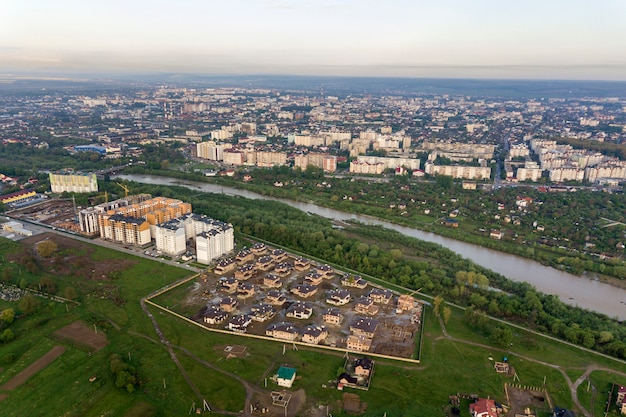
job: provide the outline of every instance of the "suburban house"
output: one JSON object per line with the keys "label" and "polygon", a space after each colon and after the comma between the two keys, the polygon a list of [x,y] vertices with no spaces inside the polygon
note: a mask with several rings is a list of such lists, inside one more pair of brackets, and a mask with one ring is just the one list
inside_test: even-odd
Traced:
{"label": "suburban house", "polygon": [[374,319],[370,318],[361,317],[357,317],[354,321],[350,326],[350,332],[356,335],[361,335],[369,338],[373,338],[378,326],[378,321]]}
{"label": "suburban house", "polygon": [[248,282],[240,282],[238,283],[237,292],[237,297],[245,299],[250,297],[254,295],[255,293],[255,286],[252,284]]}
{"label": "suburban house", "polygon": [[316,325],[309,325],[305,327],[302,333],[302,342],[312,344],[318,344],[324,340],[325,340],[328,335],[328,331],[324,326]]}
{"label": "suburban house", "polygon": [[271,319],[275,315],[275,311],[272,306],[267,304],[261,303],[262,304],[255,305],[251,307],[251,315],[252,319],[259,322],[263,322]]}
{"label": "suburban house", "polygon": [[268,271],[272,269],[274,265],[272,257],[268,255],[264,255],[260,257],[256,260],[256,265],[255,265],[258,270],[264,271]]}
{"label": "suburban house", "polygon": [[374,302],[371,298],[367,297],[360,297],[355,301],[354,308],[357,313],[371,315],[376,315],[379,311],[380,308]]}
{"label": "suburban house", "polygon": [[368,297],[375,302],[381,304],[385,304],[385,305],[389,304],[393,297],[393,293],[391,290],[378,288],[374,288],[369,292]]}
{"label": "suburban house", "polygon": [[335,289],[330,291],[326,300],[327,303],[332,305],[339,306],[347,304],[351,301],[351,294],[348,290],[342,289]]}
{"label": "suburban house", "polygon": [[267,291],[264,301],[269,304],[272,305],[282,305],[287,301],[286,296],[279,291],[277,290],[270,290],[268,293]]}
{"label": "suburban house", "polygon": [[270,288],[279,288],[282,286],[282,282],[280,277],[274,274],[268,274],[263,278],[263,285]]}
{"label": "suburban house", "polygon": [[302,283],[294,286],[291,290],[292,293],[302,298],[307,298],[312,296],[317,293],[319,287],[304,283]]}
{"label": "suburban house", "polygon": [[312,307],[308,304],[303,302],[295,302],[286,310],[286,317],[301,319],[307,319],[311,317],[313,311]]}
{"label": "suburban house", "polygon": [[267,246],[263,243],[255,243],[250,249],[250,250],[255,256],[259,256],[264,254],[268,252]]}
{"label": "suburban house", "polygon": [[276,378],[277,384],[282,387],[291,388],[296,377],[296,369],[290,367],[280,366],[277,373]]}
{"label": "suburban house", "polygon": [[234,259],[228,258],[230,259],[224,259],[219,261],[216,266],[214,270],[215,274],[221,275],[229,272],[234,270],[236,268],[236,264]]}
{"label": "suburban house", "polygon": [[333,268],[328,265],[324,264],[325,265],[318,266],[316,270],[318,274],[319,274],[325,279],[330,279],[334,278],[335,274],[335,272]]}
{"label": "suburban house", "polygon": [[322,317],[324,322],[330,325],[337,326],[341,325],[344,319],[344,317],[340,310],[336,308],[329,308],[323,315]]}
{"label": "suburban house", "polygon": [[254,260],[254,254],[249,250],[242,250],[237,253],[237,254],[235,259],[238,264],[243,264]]}
{"label": "suburban house", "polygon": [[490,232],[490,238],[492,238],[500,240],[504,236],[504,232],[501,230],[492,229]]}
{"label": "suburban house", "polygon": [[354,372],[357,376],[367,378],[369,377],[373,369],[374,363],[373,361],[367,358],[360,358],[356,360]]}
{"label": "suburban house", "polygon": [[233,277],[222,277],[219,281],[219,285],[221,290],[225,291],[227,293],[235,293],[237,290],[238,280]]}
{"label": "suburban house", "polygon": [[285,340],[294,341],[298,339],[299,335],[299,331],[297,327],[291,323],[287,322],[280,322],[278,323],[274,323],[266,328],[266,335],[272,337]]}
{"label": "suburban house", "polygon": [[366,281],[359,276],[357,275],[352,275],[346,274],[348,275],[343,276],[341,280],[341,285],[349,287],[353,287],[361,289],[364,289],[367,285],[367,281]]}
{"label": "suburban house", "polygon": [[282,277],[289,275],[293,270],[293,268],[289,263],[283,262],[276,264],[274,268],[274,273]]}
{"label": "suburban house", "polygon": [[372,339],[361,335],[349,335],[347,339],[347,349],[362,352],[370,351],[372,343]]}
{"label": "suburban house", "polygon": [[226,312],[221,310],[218,306],[213,305],[209,306],[203,316],[203,320],[205,323],[213,325],[220,324],[225,321],[228,316]]}
{"label": "suburban house", "polygon": [[281,249],[276,249],[271,252],[271,256],[272,256],[275,263],[278,263],[283,261],[287,259],[287,252]]}
{"label": "suburban house", "polygon": [[236,308],[238,304],[237,299],[229,296],[222,298],[219,303],[219,306],[221,310],[229,313],[234,311]]}
{"label": "suburban house", "polygon": [[621,414],[626,414],[626,386],[619,386],[618,389],[616,403],[618,407],[620,410]]}
{"label": "suburban house", "polygon": [[309,269],[311,265],[309,260],[305,258],[296,258],[294,262],[294,268],[298,271],[303,271]]}
{"label": "suburban house", "polygon": [[314,272],[310,272],[312,273],[307,274],[304,279],[304,283],[310,285],[317,286],[321,284],[323,280],[323,276],[321,274]]}
{"label": "suburban house", "polygon": [[475,402],[469,405],[470,413],[473,417],[498,417],[497,408],[494,400],[488,399],[480,398]]}
{"label": "suburban house", "polygon": [[228,325],[228,329],[235,332],[241,333],[245,333],[252,320],[250,316],[245,314],[241,314],[233,317],[229,320]]}
{"label": "suburban house", "polygon": [[414,303],[414,299],[411,295],[405,294],[398,296],[397,305],[397,309],[401,311],[409,310],[413,309]]}
{"label": "suburban house", "polygon": [[238,268],[235,272],[235,278],[239,280],[246,280],[254,276],[255,272],[256,272],[255,265],[250,263],[250,264],[243,265]]}

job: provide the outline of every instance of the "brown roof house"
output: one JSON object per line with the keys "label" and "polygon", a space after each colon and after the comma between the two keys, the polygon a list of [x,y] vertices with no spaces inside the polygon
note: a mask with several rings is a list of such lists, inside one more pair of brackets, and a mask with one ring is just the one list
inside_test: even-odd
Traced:
{"label": "brown roof house", "polygon": [[324,340],[325,340],[328,335],[328,331],[324,326],[318,325],[309,325],[304,328],[302,335],[302,342],[312,344],[318,344]]}

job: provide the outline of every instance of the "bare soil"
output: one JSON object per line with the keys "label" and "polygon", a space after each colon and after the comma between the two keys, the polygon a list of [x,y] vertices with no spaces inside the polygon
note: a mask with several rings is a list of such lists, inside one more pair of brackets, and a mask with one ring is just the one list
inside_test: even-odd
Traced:
{"label": "bare soil", "polygon": [[108,344],[108,342],[105,334],[101,332],[97,333],[90,327],[79,321],[77,321],[56,331],[54,334],[59,340],[68,340],[75,344],[87,346],[95,352],[99,351]]}
{"label": "bare soil", "polygon": [[[33,256],[42,270],[59,275],[71,275],[89,280],[106,281],[111,280],[113,275],[117,272],[128,268],[133,265],[136,261],[124,259],[105,259],[93,261],[90,256],[94,249],[81,241],[50,233],[44,233],[20,240],[20,242],[31,250],[29,255],[24,253],[14,256],[18,259],[12,259],[19,262],[25,255]],[[34,249],[38,243],[45,240],[50,240],[57,244],[58,248],[55,254],[48,258],[44,258],[38,255]]]}
{"label": "bare soil", "polygon": [[18,387],[24,383],[35,374],[46,367],[62,354],[65,352],[66,348],[63,346],[57,345],[48,352],[33,363],[2,386],[0,387],[0,391],[10,391]]}
{"label": "bare soil", "polygon": [[531,389],[522,389],[508,385],[507,389],[510,409],[507,415],[510,416],[514,416],[517,414],[523,414],[525,408],[529,408],[533,411],[549,409],[546,392],[530,390]]}

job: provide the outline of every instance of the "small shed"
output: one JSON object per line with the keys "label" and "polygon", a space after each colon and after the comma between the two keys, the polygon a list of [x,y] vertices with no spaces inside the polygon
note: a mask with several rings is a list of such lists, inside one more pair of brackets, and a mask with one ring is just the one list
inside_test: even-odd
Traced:
{"label": "small shed", "polygon": [[296,376],[296,369],[294,368],[284,366],[280,366],[278,370],[277,377],[277,384],[282,387],[291,388]]}

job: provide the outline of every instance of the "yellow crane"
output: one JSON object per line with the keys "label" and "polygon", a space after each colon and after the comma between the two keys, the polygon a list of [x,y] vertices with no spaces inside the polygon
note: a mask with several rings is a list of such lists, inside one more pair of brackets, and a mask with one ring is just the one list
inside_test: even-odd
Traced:
{"label": "yellow crane", "polygon": [[125,193],[125,197],[128,197],[129,191],[130,191],[129,188],[122,184],[118,182],[115,183],[122,188],[123,190],[124,188]]}

